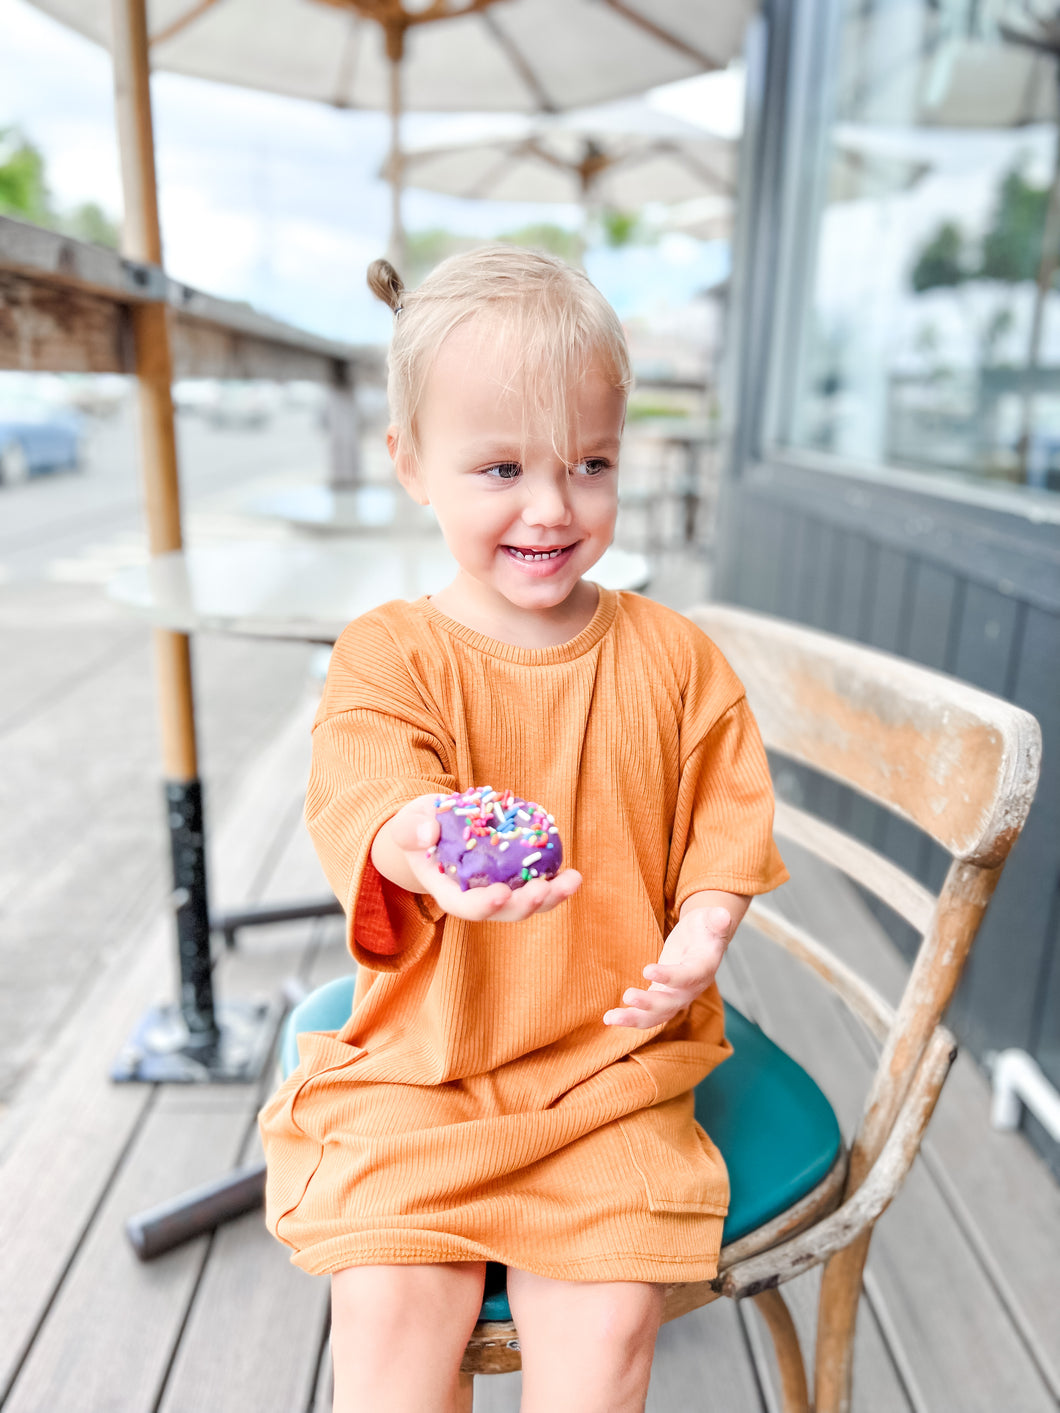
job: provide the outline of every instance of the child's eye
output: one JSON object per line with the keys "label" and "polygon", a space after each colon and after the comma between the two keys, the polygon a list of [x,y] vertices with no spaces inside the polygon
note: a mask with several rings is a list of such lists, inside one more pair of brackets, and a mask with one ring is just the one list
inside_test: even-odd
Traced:
{"label": "child's eye", "polygon": [[521,469],[517,463],[508,462],[495,464],[484,469],[483,474],[492,479],[505,480],[512,480],[519,476]]}
{"label": "child's eye", "polygon": [[605,458],[587,458],[572,466],[571,471],[573,475],[588,477],[600,476],[611,468],[611,463]]}

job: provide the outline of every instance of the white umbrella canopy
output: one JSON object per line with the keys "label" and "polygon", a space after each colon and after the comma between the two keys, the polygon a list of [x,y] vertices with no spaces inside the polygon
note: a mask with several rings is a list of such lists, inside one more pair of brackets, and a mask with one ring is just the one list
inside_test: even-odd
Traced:
{"label": "white umbrella canopy", "polygon": [[[700,195],[731,196],[735,189],[737,147],[731,142],[633,101],[524,123],[522,131],[468,143],[407,149],[402,156],[403,177],[407,186],[469,198],[552,203],[574,203],[630,210],[649,202],[668,204]],[[389,163],[382,172],[390,176]]]}
{"label": "white umbrella canopy", "polygon": [[[400,116],[405,110],[559,112],[620,97],[726,65],[738,52],[756,0],[728,0],[714,4],[688,4],[686,0],[147,0],[151,67],[348,107],[389,109],[391,115],[392,257],[402,255]],[[111,0],[33,0],[41,9],[101,44],[111,43]]]}
{"label": "white umbrella canopy", "polygon": [[[347,107],[385,109],[389,93],[388,34],[400,34],[405,107],[418,110],[561,111],[618,97],[726,65],[740,51],[745,25],[756,6],[748,0],[689,5],[686,0],[259,0],[149,0],[148,14],[152,67]],[[104,46],[110,42],[110,0],[33,0],[39,8]]]}

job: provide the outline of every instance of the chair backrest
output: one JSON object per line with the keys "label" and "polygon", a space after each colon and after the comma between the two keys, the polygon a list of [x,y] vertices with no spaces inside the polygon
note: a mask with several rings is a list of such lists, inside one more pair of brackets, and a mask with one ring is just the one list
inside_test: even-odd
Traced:
{"label": "chair backrest", "polygon": [[953,862],[938,896],[859,839],[803,810],[778,802],[775,830],[839,868],[910,922],[923,937],[902,999],[895,1011],[840,960],[765,903],[755,903],[750,917],[761,930],[813,967],[873,1029],[884,1045],[862,1123],[852,1145],[848,1192],[858,1185],[884,1143],[957,982],[984,911],[1033,799],[1040,761],[1040,730],[1031,714],[967,684],[880,651],[781,620],[725,605],[703,604],[688,610],[689,616],[717,643],[743,682],[767,748],[845,784],[920,827],[948,851]]}

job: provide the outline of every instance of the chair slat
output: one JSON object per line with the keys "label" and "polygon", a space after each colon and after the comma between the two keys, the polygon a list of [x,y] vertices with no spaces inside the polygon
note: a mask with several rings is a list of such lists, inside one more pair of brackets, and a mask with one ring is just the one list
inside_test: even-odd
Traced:
{"label": "chair slat", "polygon": [[845,875],[864,887],[885,903],[922,935],[929,925],[936,902],[935,896],[901,868],[852,836],[786,802],[777,800],[773,832],[800,845],[819,858],[839,868]]}
{"label": "chair slat", "polygon": [[883,1043],[889,1038],[896,1012],[875,990],[827,948],[804,930],[771,907],[755,898],[746,915],[747,921],[765,936],[778,944],[818,974],[865,1023],[872,1033]]}
{"label": "chair slat", "polygon": [[1040,753],[1040,731],[1030,714],[964,683],[898,658],[820,632],[722,605],[698,605],[687,614],[718,644],[743,682],[767,746],[847,784],[916,823],[958,859],[991,866],[1005,858],[1024,821],[1033,796]]}

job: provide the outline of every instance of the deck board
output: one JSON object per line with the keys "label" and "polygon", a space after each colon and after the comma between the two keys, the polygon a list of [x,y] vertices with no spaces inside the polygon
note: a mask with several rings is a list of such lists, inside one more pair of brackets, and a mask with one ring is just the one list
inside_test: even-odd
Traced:
{"label": "deck board", "polygon": [[174,1251],[166,1266],[140,1265],[124,1237],[123,1224],[129,1212],[149,1205],[162,1184],[194,1185],[209,1179],[218,1155],[235,1154],[245,1128],[245,1107],[218,1107],[172,1112],[157,1104],[152,1107],[67,1276],[5,1406],[12,1413],[39,1413],[46,1408],[111,1413],[124,1408],[152,1409],[183,1321],[186,1305],[207,1253],[205,1237]]}
{"label": "deck board", "polygon": [[[17,1376],[3,1413],[109,1413],[203,1413],[329,1413],[328,1282],[296,1270],[254,1213],[145,1265],[135,1261],[121,1231],[126,1216],[255,1157],[259,1149],[254,1115],[276,1072],[250,1087],[112,1086],[104,1077],[122,1039],[146,1005],[164,998],[172,965],[171,924],[163,917],[127,938],[26,1086],[0,1132],[0,1234],[6,1262],[0,1286],[0,1389]],[[972,1413],[1004,1407],[1031,1413],[1054,1407],[1055,1350],[1048,1321],[1060,1302],[1060,1226],[1056,1186],[1021,1138],[988,1130],[985,1082],[970,1060],[962,1058],[950,1079],[922,1157],[874,1239],[857,1339],[854,1413]],[[222,904],[321,896],[327,889],[300,821],[312,702],[308,696],[265,752],[213,836],[211,887]],[[775,1413],[777,1397],[769,1339],[753,1306],[718,1302],[668,1325],[661,1331],[649,1404],[652,1413],[718,1408],[730,1413]],[[834,1022],[833,1003],[810,978],[789,978],[774,947],[743,932],[722,976],[725,994],[765,1023],[822,1082],[848,1131],[859,1111],[870,1056],[860,1027]],[[217,964],[218,997],[275,996],[288,977],[313,986],[350,968],[340,918],[249,928]],[[855,894],[807,870],[803,887],[784,890],[782,906],[833,929],[833,944],[893,996],[905,966]],[[509,1375],[477,1379],[475,1413],[517,1413],[520,1377]],[[809,1331],[819,1276],[812,1272],[785,1287],[799,1330]]]}

